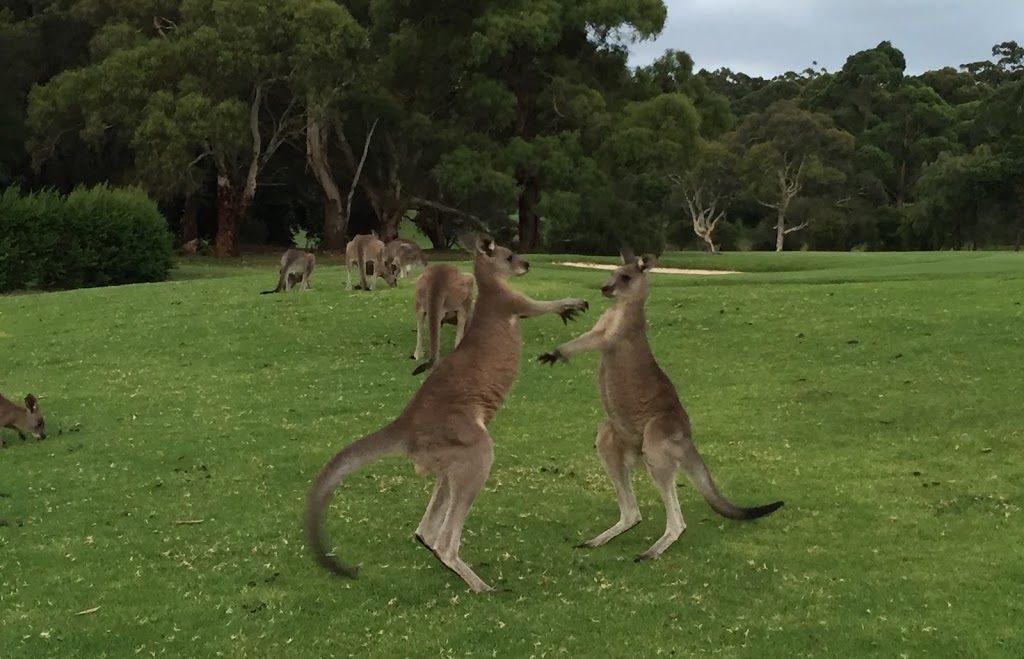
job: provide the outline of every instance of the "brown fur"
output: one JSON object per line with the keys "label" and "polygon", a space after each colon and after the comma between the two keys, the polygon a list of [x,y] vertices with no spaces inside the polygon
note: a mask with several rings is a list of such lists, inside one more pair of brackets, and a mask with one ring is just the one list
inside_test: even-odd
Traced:
{"label": "brown fur", "polygon": [[[346,247],[346,290],[352,290],[351,273],[351,268],[354,263],[359,268],[360,286],[361,290],[374,290],[378,277],[382,277],[393,288],[396,284],[396,278],[391,269],[385,267],[384,251],[385,246],[374,231],[370,234],[358,235],[351,240]],[[367,263],[373,263],[373,278],[371,284],[367,282]]]}
{"label": "brown fur", "polygon": [[598,388],[607,417],[599,426],[595,447],[616,490],[621,517],[615,525],[582,545],[586,547],[598,547],[637,524],[642,519],[631,487],[629,473],[632,465],[642,461],[660,491],[667,512],[666,529],[662,537],[636,560],[656,558],[672,544],[686,528],[676,495],[675,476],[681,467],[714,510],[725,517],[740,520],[752,519],[769,514],[783,505],[782,501],[753,508],[742,508],[729,503],[718,491],[703,460],[693,444],[689,418],[680,402],[675,387],[656,362],[647,340],[644,307],[648,294],[647,273],[657,259],[651,254],[638,259],[628,250],[623,250],[624,265],[617,269],[601,289],[603,294],[616,300],[613,306],[600,317],[592,330],[540,357],[541,362],[567,361],[570,355],[585,351],[601,351],[598,375]]}
{"label": "brown fur", "polygon": [[260,292],[263,294],[268,294],[291,290],[293,283],[293,278],[300,278],[300,290],[310,290],[309,279],[315,266],[315,255],[298,249],[289,249],[282,256],[280,260],[278,285],[274,290]]}
{"label": "brown fur", "polygon": [[416,346],[412,358],[418,361],[422,355],[422,336],[424,324],[428,323],[430,352],[428,361],[420,365],[413,371],[414,376],[432,368],[438,360],[440,347],[440,326],[449,315],[453,315],[456,326],[455,347],[462,341],[465,328],[470,319],[472,310],[474,281],[472,275],[462,272],[451,264],[432,264],[427,267],[417,280],[414,297],[417,322]]}
{"label": "brown fur", "polygon": [[[18,405],[0,394],[0,427],[16,430],[23,441],[27,438],[24,431],[27,431],[39,440],[46,439],[45,422],[36,397],[30,393],[25,397],[25,406]],[[0,436],[0,448],[4,448],[4,442]]]}
{"label": "brown fur", "polygon": [[533,300],[510,288],[505,279],[527,273],[528,265],[508,249],[497,246],[489,238],[479,237],[465,241],[475,254],[474,272],[479,294],[470,324],[460,344],[433,369],[402,413],[385,427],[347,446],[329,461],[316,478],[310,493],[307,514],[307,534],[317,563],[338,575],[355,577],[358,568],[341,564],[327,553],[327,543],[323,533],[323,516],[331,493],[346,475],[385,456],[408,455],[419,474],[432,473],[437,479],[427,509],[417,528],[416,537],[476,592],[493,591],[459,556],[462,528],[473,502],[486,481],[493,458],[492,441],[486,429],[516,378],[521,352],[520,319],[556,312],[566,321],[587,308],[585,300],[569,299],[547,302]]}
{"label": "brown fur", "polygon": [[406,277],[414,267],[427,267],[427,262],[423,251],[415,242],[404,239],[395,239],[386,244],[384,253],[385,267],[389,267],[396,277]]}

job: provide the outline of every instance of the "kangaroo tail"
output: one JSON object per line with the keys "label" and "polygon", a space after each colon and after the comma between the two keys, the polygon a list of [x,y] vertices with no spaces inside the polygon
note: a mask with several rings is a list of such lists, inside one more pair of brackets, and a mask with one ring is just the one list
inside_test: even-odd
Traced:
{"label": "kangaroo tail", "polygon": [[782,507],[784,502],[780,500],[766,505],[747,508],[737,506],[728,501],[717,489],[703,460],[695,448],[691,448],[692,454],[687,457],[682,466],[696,488],[715,511],[724,517],[735,520],[750,520],[765,516]]}
{"label": "kangaroo tail", "polygon": [[440,334],[445,292],[440,286],[433,286],[428,290],[426,299],[427,311],[427,322],[429,330],[429,353],[428,360],[418,366],[413,372],[414,376],[432,368],[438,361],[440,349]]}
{"label": "kangaroo tail", "polygon": [[369,288],[366,276],[366,255],[364,246],[360,244],[357,248],[357,258],[360,280],[360,285],[363,290],[369,290]]}
{"label": "kangaroo tail", "polygon": [[316,562],[325,569],[339,576],[355,578],[358,572],[358,567],[341,563],[329,554],[323,526],[323,517],[331,495],[335,489],[346,476],[367,464],[374,462],[384,457],[403,454],[404,438],[390,425],[380,430],[354,442],[336,454],[322,469],[314,482],[308,498],[306,525],[307,537]]}
{"label": "kangaroo tail", "polygon": [[279,271],[279,280],[277,286],[274,290],[270,290],[261,292],[261,294],[267,294],[276,293],[282,291],[285,287],[286,271],[283,263]]}

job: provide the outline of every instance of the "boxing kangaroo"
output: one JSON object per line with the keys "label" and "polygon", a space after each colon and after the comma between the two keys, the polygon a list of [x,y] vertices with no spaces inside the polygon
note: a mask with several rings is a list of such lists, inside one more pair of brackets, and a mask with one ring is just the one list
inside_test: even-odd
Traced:
{"label": "boxing kangaroo", "polygon": [[614,305],[598,319],[592,330],[539,357],[540,361],[552,364],[584,351],[601,351],[598,373],[598,388],[607,417],[598,428],[595,446],[616,492],[620,513],[618,523],[580,546],[597,548],[639,523],[641,517],[630,481],[630,468],[642,459],[662,498],[666,511],[665,533],[645,552],[635,558],[639,560],[658,558],[686,529],[676,493],[675,476],[681,467],[704,498],[717,513],[730,519],[749,520],[767,515],[783,505],[782,501],[752,508],[734,506],[719,493],[702,458],[692,442],[690,422],[673,384],[657,364],[647,340],[644,307],[648,294],[647,274],[657,260],[652,254],[636,258],[630,249],[622,252],[624,264],[613,272],[601,289],[604,296],[615,299]]}
{"label": "boxing kangaroo", "polygon": [[446,566],[462,578],[474,592],[493,591],[459,555],[463,525],[473,503],[487,479],[493,459],[493,445],[486,429],[516,378],[521,352],[520,319],[556,312],[565,322],[588,307],[586,300],[566,299],[548,302],[534,300],[510,288],[505,280],[526,274],[530,265],[506,248],[498,246],[487,236],[477,236],[463,240],[474,254],[474,273],[479,292],[471,322],[458,346],[432,370],[404,410],[391,423],[344,448],[329,461],[316,478],[309,495],[307,513],[307,535],[317,563],[338,575],[354,578],[358,568],[338,562],[329,553],[323,530],[323,516],[332,492],[346,475],[385,456],[408,456],[420,475],[432,474],[437,478],[428,505],[414,535]]}

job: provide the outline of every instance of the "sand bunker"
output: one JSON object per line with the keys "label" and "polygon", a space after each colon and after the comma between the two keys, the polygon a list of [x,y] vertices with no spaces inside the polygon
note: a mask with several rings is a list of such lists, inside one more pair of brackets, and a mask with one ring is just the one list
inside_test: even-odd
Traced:
{"label": "sand bunker", "polygon": [[[650,270],[655,273],[681,274],[698,275],[717,275],[740,274],[738,271],[720,270],[694,269],[686,269],[656,266]],[[618,266],[611,264],[606,264],[579,262],[556,262],[556,264],[565,266],[606,270],[615,270]]]}

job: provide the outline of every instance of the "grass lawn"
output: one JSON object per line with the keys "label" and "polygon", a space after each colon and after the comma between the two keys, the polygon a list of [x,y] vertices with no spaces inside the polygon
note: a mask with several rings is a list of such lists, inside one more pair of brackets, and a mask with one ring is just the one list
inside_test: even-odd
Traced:
{"label": "grass lawn", "polygon": [[[541,366],[534,356],[589,328],[608,304],[596,290],[607,273],[551,265],[547,255],[513,285],[536,298],[587,297],[592,310],[567,328],[556,316],[524,321],[524,359],[517,384],[490,429],[496,443],[494,468],[467,521],[461,554],[485,580],[510,592],[475,597],[412,538],[431,488],[404,460],[384,460],[349,477],[336,492],[327,528],[341,558],[364,567],[357,581],[337,580],[315,566],[305,547],[301,521],[309,482],[335,451],[393,418],[414,393],[412,280],[374,294],[343,291],[344,269],[326,262],[312,276],[313,292],[259,296],[276,282],[273,258],[226,266],[191,258],[164,284],[0,297],[1,392],[10,398],[39,395],[50,439],[23,443],[6,429],[7,448],[0,455],[0,657],[560,657],[718,656],[723,657],[1024,657],[1024,538],[1022,444],[1024,440],[1024,254],[983,252],[966,254],[667,254],[661,264],[746,270],[749,274],[709,277],[653,275],[648,317],[652,346],[692,417],[696,442],[725,496],[741,506],[786,500],[782,510],[752,523],[718,518],[682,476],[678,487],[688,530],[660,560],[638,565],[631,559],[662,534],[664,510],[646,473],[633,479],[646,521],[599,550],[573,549],[617,519],[615,497],[592,446],[601,411],[594,384],[597,355],[580,355],[567,365]],[[444,327],[446,352],[455,332]]]}

